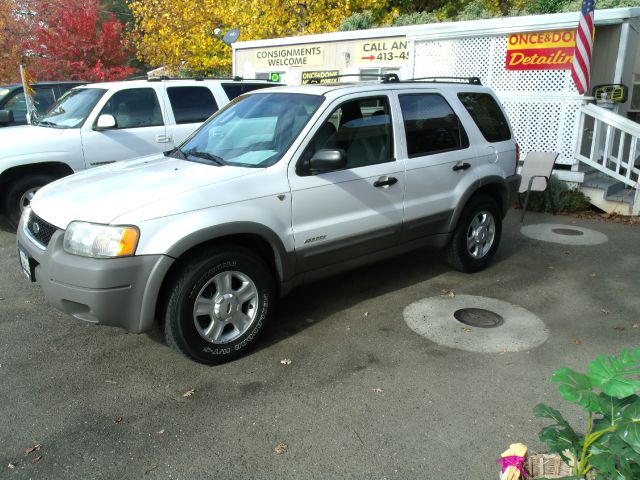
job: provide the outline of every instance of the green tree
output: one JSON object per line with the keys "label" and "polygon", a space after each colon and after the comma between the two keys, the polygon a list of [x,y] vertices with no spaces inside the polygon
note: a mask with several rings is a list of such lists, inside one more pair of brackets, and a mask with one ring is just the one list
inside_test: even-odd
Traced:
{"label": "green tree", "polygon": [[340,23],[338,30],[343,31],[347,31],[364,30],[368,29],[373,28],[373,16],[371,12],[367,10],[362,12],[357,12],[346,18]]}

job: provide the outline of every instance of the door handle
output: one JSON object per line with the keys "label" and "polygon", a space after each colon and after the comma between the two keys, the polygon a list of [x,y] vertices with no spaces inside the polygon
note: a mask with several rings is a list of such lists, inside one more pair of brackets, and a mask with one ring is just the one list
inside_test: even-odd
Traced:
{"label": "door handle", "polygon": [[171,136],[169,135],[156,135],[156,141],[160,143],[166,143],[171,141]]}
{"label": "door handle", "polygon": [[454,171],[465,170],[471,167],[472,166],[468,163],[464,162],[465,163],[457,164],[451,169]]}
{"label": "door handle", "polygon": [[373,183],[374,188],[375,187],[382,187],[391,186],[397,183],[398,179],[394,177],[380,177],[382,178],[378,180]]}

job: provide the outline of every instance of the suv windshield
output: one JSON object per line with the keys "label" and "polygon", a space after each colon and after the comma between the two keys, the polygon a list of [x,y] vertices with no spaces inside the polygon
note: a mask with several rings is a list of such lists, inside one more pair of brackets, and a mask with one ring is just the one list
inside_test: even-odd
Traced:
{"label": "suv windshield", "polygon": [[252,167],[265,167],[276,164],[325,98],[315,95],[283,93],[258,93],[236,99],[215,115],[180,146],[180,152],[189,160],[216,164]]}
{"label": "suv windshield", "polygon": [[56,103],[38,119],[38,125],[57,128],[79,128],[84,122],[101,97],[105,94],[106,90],[97,88],[81,88],[83,89],[71,90],[61,97],[59,101]]}

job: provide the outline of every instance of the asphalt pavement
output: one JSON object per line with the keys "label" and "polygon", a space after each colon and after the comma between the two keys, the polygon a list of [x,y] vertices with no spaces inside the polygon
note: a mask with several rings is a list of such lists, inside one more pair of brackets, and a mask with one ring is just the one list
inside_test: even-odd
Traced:
{"label": "asphalt pavement", "polygon": [[[562,401],[549,378],[554,370],[565,365],[582,371],[597,354],[613,354],[640,344],[640,226],[534,213],[527,214],[527,225],[554,224],[554,234],[564,238],[594,232],[605,236],[602,244],[565,244],[521,234],[518,211],[511,212],[505,221],[502,243],[492,267],[471,276],[450,270],[438,251],[425,249],[297,289],[280,302],[279,313],[254,351],[233,363],[211,367],[196,364],[166,346],[159,330],[140,335],[81,322],[50,307],[37,284],[29,284],[19,268],[14,235],[5,225],[0,234],[0,478],[14,479],[484,479],[498,479],[497,457],[513,442],[520,441],[541,452],[538,431],[544,423],[534,418],[531,409],[541,401],[560,409],[572,421],[583,421],[579,411]],[[432,321],[448,315],[435,308],[448,308],[447,299],[486,309],[503,309],[504,325],[487,330],[447,320],[434,334]],[[513,339],[513,311],[525,311],[535,319],[524,325],[519,339]],[[489,340],[495,349],[471,349]],[[438,335],[448,328],[447,342]],[[583,234],[566,233],[581,228]]]}

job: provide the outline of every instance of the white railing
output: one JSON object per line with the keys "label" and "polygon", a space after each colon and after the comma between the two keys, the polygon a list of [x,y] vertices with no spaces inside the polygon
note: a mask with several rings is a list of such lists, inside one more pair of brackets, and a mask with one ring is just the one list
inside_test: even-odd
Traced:
{"label": "white railing", "polygon": [[632,214],[638,215],[640,210],[640,190],[639,186],[640,170],[640,124],[626,118],[608,109],[591,104],[581,106],[580,124],[578,132],[578,142],[575,154],[577,160],[616,179],[635,189],[632,210]]}

